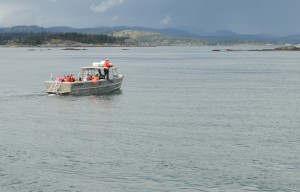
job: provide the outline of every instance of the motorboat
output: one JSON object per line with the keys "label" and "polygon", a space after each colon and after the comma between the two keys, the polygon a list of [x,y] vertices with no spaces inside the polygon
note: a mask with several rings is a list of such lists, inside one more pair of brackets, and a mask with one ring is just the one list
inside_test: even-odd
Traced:
{"label": "motorboat", "polygon": [[77,78],[72,75],[65,76],[65,78],[59,76],[55,78],[51,77],[51,80],[45,81],[45,89],[48,94],[75,95],[80,95],[97,94],[106,93],[118,90],[121,88],[122,83],[124,76],[118,73],[116,66],[111,64],[107,68],[105,65],[105,60],[100,62],[95,62],[90,66],[82,67],[80,72],[77,77]]}

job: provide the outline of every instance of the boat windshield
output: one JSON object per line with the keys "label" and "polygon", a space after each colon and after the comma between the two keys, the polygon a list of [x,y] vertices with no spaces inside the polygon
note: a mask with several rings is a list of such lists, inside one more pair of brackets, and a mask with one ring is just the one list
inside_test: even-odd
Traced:
{"label": "boat windshield", "polygon": [[83,68],[79,76],[80,76],[79,79],[81,81],[89,81],[93,79],[91,78],[97,74],[99,77],[99,70],[94,68]]}
{"label": "boat windshield", "polygon": [[94,76],[96,74],[98,74],[98,70],[97,70],[93,68],[85,68],[83,69],[82,70],[82,75],[85,76],[89,75]]}

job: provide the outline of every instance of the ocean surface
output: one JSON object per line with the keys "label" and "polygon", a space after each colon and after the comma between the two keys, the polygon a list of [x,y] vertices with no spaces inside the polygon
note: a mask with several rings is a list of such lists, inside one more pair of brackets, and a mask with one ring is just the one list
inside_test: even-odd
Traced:
{"label": "ocean surface", "polygon": [[[251,51],[213,52],[212,49],[253,49],[265,47],[148,47],[142,48],[100,47],[77,51],[63,50],[59,48],[0,48],[0,192],[91,192],[106,191],[110,192],[155,191],[185,192],[200,191],[239,191],[300,191],[300,52],[263,52]],[[80,67],[89,65],[93,62],[103,60],[108,57],[125,77],[121,90],[110,94],[85,96],[67,96],[47,95],[44,91],[44,81],[50,79],[50,75],[78,74]]]}

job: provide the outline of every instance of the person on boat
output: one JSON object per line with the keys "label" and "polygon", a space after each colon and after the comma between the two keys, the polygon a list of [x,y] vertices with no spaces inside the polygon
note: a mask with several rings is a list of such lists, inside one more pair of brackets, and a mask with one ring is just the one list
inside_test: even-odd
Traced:
{"label": "person on boat", "polygon": [[92,78],[89,72],[87,75],[87,81],[93,80],[92,79]]}
{"label": "person on boat", "polygon": [[65,79],[65,82],[70,82],[70,76],[68,74]]}
{"label": "person on boat", "polygon": [[99,80],[98,74],[95,74],[95,76],[93,76],[92,82],[95,83]]}
{"label": "person on boat", "polygon": [[59,75],[56,79],[58,82],[62,82],[63,78]]}
{"label": "person on boat", "polygon": [[111,66],[108,58],[107,58],[104,63],[104,72],[107,79],[109,79],[109,67]]}
{"label": "person on boat", "polygon": [[75,82],[76,80],[75,76],[72,74],[70,76],[70,82]]}
{"label": "person on boat", "polygon": [[104,63],[104,67],[109,68],[110,67],[110,63],[108,58],[107,58]]}

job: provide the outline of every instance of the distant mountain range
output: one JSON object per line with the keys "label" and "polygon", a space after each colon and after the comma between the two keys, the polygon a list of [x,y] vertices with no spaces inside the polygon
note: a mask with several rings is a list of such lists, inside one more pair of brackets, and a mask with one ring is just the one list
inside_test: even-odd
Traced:
{"label": "distant mountain range", "polygon": [[170,35],[173,43],[176,38],[183,39],[199,39],[203,42],[211,42],[216,44],[222,42],[226,44],[226,42],[257,43],[285,43],[300,44],[300,35],[281,36],[277,36],[262,34],[255,35],[247,34],[238,34],[232,31],[228,30],[221,30],[211,33],[207,34],[187,31],[188,30],[170,28],[160,29],[141,27],[120,26],[112,27],[84,28],[74,28],[65,26],[49,27],[48,28],[32,25],[34,26],[17,26],[4,28],[0,28],[0,34],[7,33],[40,33],[47,32],[56,33],[54,32],[61,33],[74,32],[78,33],[91,34],[103,34],[112,35],[119,32],[124,31],[144,31],[152,33],[152,39],[154,34],[161,34],[159,39],[161,41],[168,36],[167,40],[170,39]]}

